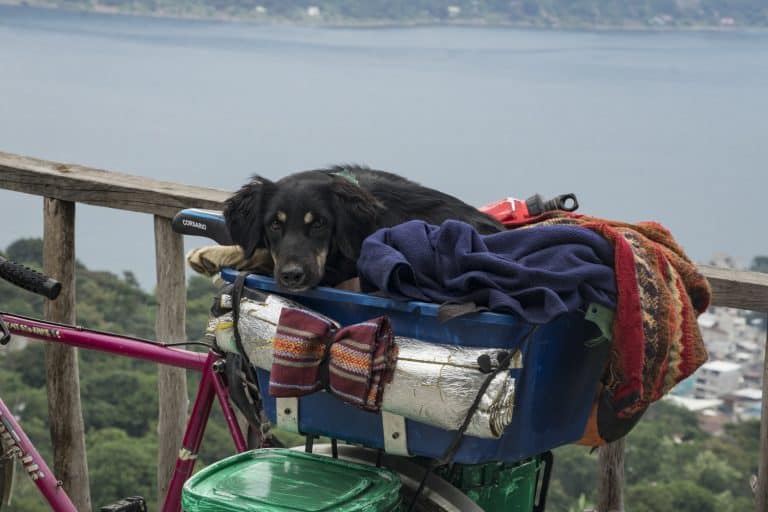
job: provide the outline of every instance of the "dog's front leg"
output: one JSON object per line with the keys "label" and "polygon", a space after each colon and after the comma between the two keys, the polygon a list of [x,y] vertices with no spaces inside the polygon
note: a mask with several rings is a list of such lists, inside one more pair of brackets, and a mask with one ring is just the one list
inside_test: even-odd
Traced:
{"label": "dog's front leg", "polygon": [[271,275],[273,262],[268,250],[264,249],[257,249],[251,258],[246,258],[240,246],[205,246],[190,251],[186,256],[187,262],[193,270],[201,274],[211,276],[219,272],[225,267],[234,268],[238,270],[252,270]]}

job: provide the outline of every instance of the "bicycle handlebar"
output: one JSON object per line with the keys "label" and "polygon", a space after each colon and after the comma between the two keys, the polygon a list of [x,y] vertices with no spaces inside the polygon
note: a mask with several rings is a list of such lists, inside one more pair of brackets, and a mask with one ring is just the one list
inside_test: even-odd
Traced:
{"label": "bicycle handlebar", "polygon": [[0,277],[15,285],[37,294],[44,296],[51,300],[56,299],[61,291],[61,284],[57,281],[35,270],[0,257]]}

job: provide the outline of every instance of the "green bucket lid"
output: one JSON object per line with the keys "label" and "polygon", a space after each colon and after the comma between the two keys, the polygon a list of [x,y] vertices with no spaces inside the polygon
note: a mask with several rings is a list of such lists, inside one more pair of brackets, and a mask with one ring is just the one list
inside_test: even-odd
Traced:
{"label": "green bucket lid", "polygon": [[185,512],[267,512],[374,511],[389,512],[397,509],[400,502],[399,492],[401,484],[397,475],[389,470],[287,449],[261,449],[242,453],[219,461],[198,472],[185,483],[182,494],[182,507]]}

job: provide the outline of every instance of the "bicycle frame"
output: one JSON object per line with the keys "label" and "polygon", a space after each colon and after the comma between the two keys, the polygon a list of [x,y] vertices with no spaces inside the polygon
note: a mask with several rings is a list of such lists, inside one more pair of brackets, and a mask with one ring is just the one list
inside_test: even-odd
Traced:
{"label": "bicycle frame", "polygon": [[[212,350],[205,354],[170,347],[140,339],[48,322],[0,312],[0,321],[4,321],[10,333],[25,337],[159,363],[200,372],[202,375],[170,483],[161,512],[179,512],[181,508],[181,493],[184,482],[191,476],[215,396],[220,404],[237,452],[244,452],[248,447],[228,398],[226,386],[221,375],[217,370],[221,356]],[[54,476],[8,408],[0,398],[0,433],[21,461],[26,471],[54,512],[77,512],[61,483]]]}

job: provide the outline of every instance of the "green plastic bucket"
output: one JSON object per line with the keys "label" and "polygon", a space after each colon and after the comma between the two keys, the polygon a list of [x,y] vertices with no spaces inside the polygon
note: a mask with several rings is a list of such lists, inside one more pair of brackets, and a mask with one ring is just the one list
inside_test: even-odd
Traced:
{"label": "green plastic bucket", "polygon": [[311,454],[284,449],[262,449],[242,453],[219,461],[198,472],[185,483],[182,493],[182,507],[184,512],[287,512],[356,511],[391,512],[399,509],[400,499],[400,480],[396,474],[388,470]]}
{"label": "green plastic bucket", "polygon": [[536,499],[538,475],[543,463],[538,457],[525,462],[513,463],[493,462],[475,465],[456,465],[452,468],[439,468],[436,473],[464,492],[471,499],[485,510],[511,512],[529,512],[533,510]]}

